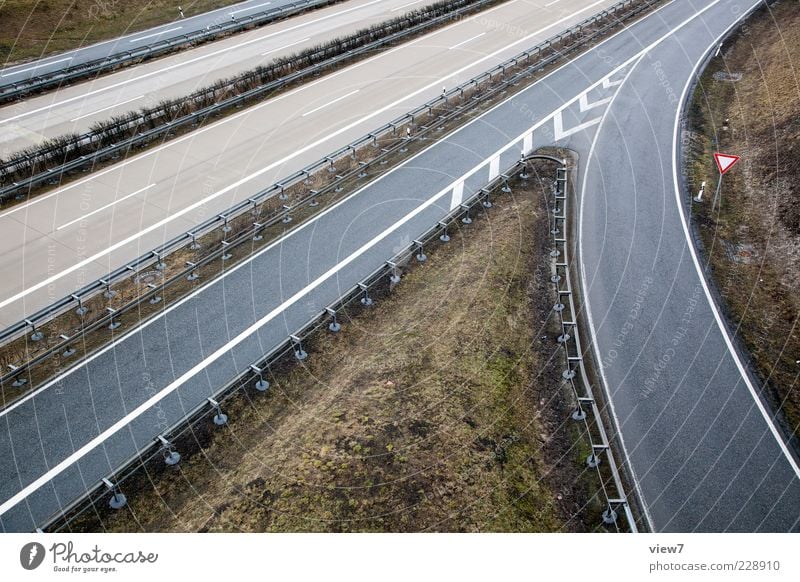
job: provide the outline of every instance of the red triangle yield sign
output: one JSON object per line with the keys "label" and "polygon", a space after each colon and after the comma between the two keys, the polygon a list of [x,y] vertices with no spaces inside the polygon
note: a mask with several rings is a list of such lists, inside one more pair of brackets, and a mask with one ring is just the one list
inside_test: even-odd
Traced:
{"label": "red triangle yield sign", "polygon": [[739,160],[740,156],[733,155],[716,152],[714,154],[714,158],[718,168],[721,175],[723,175],[735,165]]}

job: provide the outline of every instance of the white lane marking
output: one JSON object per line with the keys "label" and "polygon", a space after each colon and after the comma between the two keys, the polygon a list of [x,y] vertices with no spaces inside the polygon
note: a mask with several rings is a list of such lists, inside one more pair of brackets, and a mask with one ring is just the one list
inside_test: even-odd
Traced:
{"label": "white lane marking", "polygon": [[549,7],[561,1],[562,0],[554,0],[550,2],[545,4],[544,7]]}
{"label": "white lane marking", "polygon": [[[490,54],[480,58],[465,66],[359,119],[259,170],[198,201],[128,237],[106,248],[60,272],[47,278],[0,302],[0,309],[35,291],[42,288],[98,259],[103,257],[203,205],[251,180],[341,134],[423,92],[441,84],[442,82],[494,57],[515,45],[525,42],[547,30],[573,18],[578,14],[608,0],[598,0],[574,13],[540,29],[497,50]],[[107,171],[118,169],[187,139],[191,139],[204,131],[233,120],[237,116],[232,116],[202,130],[196,131],[137,157],[117,165]],[[27,204],[11,210],[9,212],[25,209]],[[294,91],[304,90],[313,85],[306,85]],[[252,109],[241,112],[242,115],[252,113]],[[389,53],[383,53],[374,58],[384,56]],[[265,107],[274,100],[263,104]],[[86,179],[86,181],[92,180],[95,176]],[[290,96],[290,92],[281,97]]]}
{"label": "white lane marking", "polygon": [[563,129],[562,113],[558,112],[554,118],[554,135],[555,141],[559,141],[564,138],[589,128],[600,123],[602,117],[595,118],[580,124],[570,129],[566,130]]}
{"label": "white lane marking", "polygon": [[251,6],[237,10],[235,10],[228,13],[230,14],[234,14],[247,11],[266,6],[271,4],[271,2],[267,2],[265,3],[260,4],[253,6]]}
{"label": "white lane marking", "polygon": [[374,0],[365,4],[351,8],[304,23],[300,24],[254,39],[229,47],[225,48],[171,65],[134,78],[129,79],[76,96],[29,111],[17,115],[6,119],[0,119],[0,125],[12,121],[38,113],[42,111],[94,95],[118,87],[156,75],[224,53],[235,50],[247,45],[257,42],[332,18],[376,3],[383,0]]}
{"label": "white lane marking", "polygon": [[305,117],[321,110],[331,105],[359,92],[361,90],[357,89],[344,95],[337,98],[327,102],[323,105],[309,111],[301,115]]}
{"label": "white lane marking", "polygon": [[[310,220],[299,225],[292,231],[281,237],[254,255],[251,259],[239,263],[227,271],[228,275],[249,264],[262,254],[267,252],[273,247],[281,244],[287,239],[305,228],[314,224],[325,215],[354,198],[368,186],[364,186],[349,196],[336,203],[331,207],[313,216]],[[147,327],[213,285],[225,279],[221,277],[211,281],[207,286],[201,287],[144,322],[129,333],[138,332]],[[4,416],[27,401],[36,397],[40,393],[59,382],[79,368],[75,367],[56,377],[8,406],[0,410],[0,417]],[[128,333],[102,348],[83,360],[82,364],[86,365],[106,352],[114,348],[127,339]],[[463,130],[505,104],[508,99],[497,104],[482,114],[458,129],[453,135]],[[570,65],[571,61],[560,66],[537,81],[532,86],[545,82],[549,78]],[[524,135],[532,135],[534,131],[546,123],[555,112],[542,119]],[[413,156],[406,161],[406,165],[434,147],[434,143]],[[597,45],[596,49],[627,31],[621,30]],[[382,180],[393,173],[402,166],[397,166],[376,179],[372,184]],[[576,101],[579,96],[575,96],[560,107],[556,112],[564,109]],[[671,4],[675,0],[671,0],[651,14],[656,14]],[[437,85],[440,81],[431,84],[431,86]],[[588,89],[594,88],[596,84]]]}
{"label": "white lane marking", "polygon": [[183,28],[182,26],[172,28],[157,32],[144,36],[132,39],[127,42],[131,43],[138,42],[143,40],[179,30]]}
{"label": "white lane marking", "polygon": [[449,50],[453,50],[478,38],[483,36],[487,33],[486,32],[482,32],[482,33],[470,38],[450,47],[449,46]]}
{"label": "white lane marking", "polygon": [[118,203],[123,201],[149,189],[157,185],[153,183],[134,192],[117,199],[112,202],[82,216],[62,225],[56,228],[57,231],[70,226],[86,218],[113,206]]}
{"label": "white lane marking", "polygon": [[91,116],[126,104],[140,99],[144,97],[144,94],[139,96],[135,97],[112,105],[80,116],[70,120],[70,122],[74,122]]}
{"label": "white lane marking", "polygon": [[[630,460],[630,455],[620,428],[621,424],[617,415],[610,389],[610,385],[606,376],[598,343],[596,339],[596,332],[586,284],[587,279],[583,262],[584,253],[582,232],[583,228],[583,215],[588,170],[593,158],[594,151],[606,119],[616,97],[619,93],[619,88],[614,94],[608,108],[603,112],[598,128],[593,137],[588,154],[579,201],[578,232],[578,251],[581,287],[585,305],[591,343],[596,359],[604,390],[607,396],[607,401],[625,459],[625,463],[630,473],[632,482],[642,503],[643,513],[651,531],[654,531],[653,522],[635,470]],[[621,87],[635,69],[634,64],[623,79],[618,82],[616,86]],[[628,63],[626,63],[601,81],[604,87],[607,79]],[[640,61],[650,49],[650,47],[640,54]]]}
{"label": "white lane marking", "polygon": [[411,6],[419,3],[423,0],[416,0],[414,1],[403,5],[390,10],[390,12],[393,12],[401,10],[409,6]]}
{"label": "white lane marking", "polygon": [[281,47],[270,50],[261,54],[261,56],[265,56],[285,49],[310,40],[310,36],[306,38],[302,39],[292,43],[285,45]]}
{"label": "white lane marking", "polygon": [[232,340],[219,348],[210,355],[119,420],[17,493],[0,506],[0,515],[4,514],[33,492],[41,487],[70,466],[78,461],[121,429],[179,388],[197,374],[217,360],[316,288],[423,211],[430,207],[451,190],[453,183],[416,208],[383,232],[369,241],[345,259],[334,266],[272,310],[259,320],[240,333]]}
{"label": "white lane marking", "polygon": [[614,81],[610,81],[610,77],[607,77],[607,78],[603,80],[603,84],[602,84],[604,89],[608,89],[613,86],[618,86],[623,82],[620,80]]}
{"label": "white lane marking", "polygon": [[452,193],[450,206],[450,210],[454,209],[461,204],[463,200],[464,182],[463,180],[459,180],[453,188]]}
{"label": "white lane marking", "polygon": [[[788,461],[796,476],[800,479],[800,468],[785,443],[774,423],[773,418],[766,410],[760,397],[752,383],[749,376],[729,335],[707,283],[705,275],[698,258],[683,209],[681,198],[681,190],[678,178],[678,137],[680,126],[682,107],[678,107],[676,112],[673,132],[672,157],[673,180],[675,199],[685,238],[697,275],[705,294],[706,298],[727,348],[758,409],[784,456]],[[708,52],[708,50],[695,65],[683,89],[679,104],[685,104],[689,88]],[[710,48],[712,48],[754,8],[761,2],[758,2],[753,8],[740,15],[728,29],[717,37]]]}
{"label": "white lane marking", "polygon": [[37,69],[42,67],[72,60],[73,57],[68,57],[57,60],[44,63],[40,63],[34,66],[8,73],[0,74],[0,78],[3,78],[19,74]]}
{"label": "white lane marking", "polygon": [[613,96],[589,103],[587,93],[583,93],[579,101],[580,107],[580,111],[584,112],[590,109],[598,107],[608,103],[612,100]]}

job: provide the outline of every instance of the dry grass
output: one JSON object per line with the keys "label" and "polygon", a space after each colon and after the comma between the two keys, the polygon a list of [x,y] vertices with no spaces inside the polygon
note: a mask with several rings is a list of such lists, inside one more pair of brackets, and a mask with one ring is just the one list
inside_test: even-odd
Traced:
{"label": "dry grass", "polygon": [[180,3],[186,17],[236,3],[240,0],[191,0],[185,1],[161,0],[0,0],[0,63],[5,65],[77,48],[100,41],[135,32],[178,19],[177,7]]}
{"label": "dry grass", "polygon": [[[798,328],[800,267],[800,99],[800,5],[785,0],[754,16],[723,53],[723,58],[714,59],[702,79],[692,105],[693,140],[690,155],[690,181],[695,192],[701,180],[708,181],[706,202],[693,205],[700,234],[730,321],[753,358],[771,401],[785,416],[789,432],[797,435],[800,428],[800,387],[798,381],[800,354],[800,332]],[[721,205],[711,206],[717,176],[711,157],[714,150],[741,155],[744,159],[723,179]],[[715,72],[742,73],[741,81],[715,81]],[[716,134],[718,147],[712,140]]]}
{"label": "dry grass", "polygon": [[305,366],[294,366],[277,374],[269,393],[240,395],[227,408],[231,421],[225,429],[211,429],[209,420],[194,434],[196,453],[185,454],[179,468],[167,470],[159,463],[125,484],[131,505],[118,513],[102,508],[72,525],[76,530],[145,531],[584,531],[598,523],[592,474],[581,469],[583,449],[575,423],[567,420],[570,404],[558,376],[563,364],[553,333],[544,199],[537,187],[497,201],[496,208],[469,227],[469,236],[454,235],[450,244],[428,251],[429,261],[407,272],[399,286],[365,313],[354,316],[339,335],[322,335]]}

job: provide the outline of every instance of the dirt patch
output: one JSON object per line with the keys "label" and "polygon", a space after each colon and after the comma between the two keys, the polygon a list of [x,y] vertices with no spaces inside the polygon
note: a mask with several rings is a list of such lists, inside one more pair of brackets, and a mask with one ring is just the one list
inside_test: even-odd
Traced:
{"label": "dirt patch", "polygon": [[320,336],[308,361],[279,373],[266,395],[250,390],[228,402],[229,426],[205,434],[193,453],[185,449],[182,464],[168,470],[160,462],[123,484],[131,504],[117,513],[100,506],[84,514],[68,529],[92,531],[587,531],[598,525],[597,474],[584,468],[585,445],[569,413],[573,405],[560,377],[564,365],[552,309],[545,192],[537,179],[495,201],[495,206],[459,232],[451,232],[451,242],[428,250],[428,260],[406,272],[400,284],[371,308],[343,323],[342,333]]}
{"label": "dirt patch", "polygon": [[[742,27],[707,68],[692,101],[688,157],[689,183],[695,194],[704,180],[707,184],[704,202],[692,204],[694,218],[732,329],[752,356],[765,393],[787,425],[787,432],[796,435],[800,429],[800,388],[797,381],[800,368],[800,332],[798,326],[800,275],[800,91],[800,8],[796,2],[781,1],[757,12]],[[715,150],[743,156],[741,162],[724,177],[720,199],[713,200],[718,177],[711,157]]]}

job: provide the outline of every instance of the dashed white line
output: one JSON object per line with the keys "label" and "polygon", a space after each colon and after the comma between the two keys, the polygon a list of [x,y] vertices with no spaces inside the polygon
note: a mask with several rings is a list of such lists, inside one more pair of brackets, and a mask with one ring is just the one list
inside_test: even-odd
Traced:
{"label": "dashed white line", "polygon": [[104,210],[116,204],[143,192],[157,185],[153,183],[134,192],[117,199],[110,203],[98,208],[91,212],[64,224],[56,228],[57,231],[70,226]]}
{"label": "dashed white line", "polygon": [[132,39],[127,42],[131,43],[138,42],[143,40],[179,30],[184,27],[180,26],[179,27],[175,27],[154,33],[144,36]]}
{"label": "dashed white line", "polygon": [[449,46],[449,50],[455,49],[464,45],[480,37],[484,36],[487,32],[483,32],[463,41],[457,44],[450,47]]}
{"label": "dashed white line", "polygon": [[323,105],[307,112],[301,115],[305,117],[321,110],[352,95],[359,92],[358,88],[356,90],[350,92],[345,95],[341,96],[337,98],[327,102]]}
{"label": "dashed white line", "polygon": [[13,72],[0,75],[0,78],[3,78],[19,74],[37,69],[46,66],[58,63],[67,61],[72,60],[73,57],[68,57],[57,60],[39,64],[24,69],[18,70]]}
{"label": "dashed white line", "polygon": [[391,12],[393,12],[401,10],[409,6],[411,6],[419,3],[423,0],[416,0],[414,1],[395,8],[391,9]]}
{"label": "dashed white line", "polygon": [[278,48],[273,49],[263,53],[261,56],[265,56],[285,49],[310,40],[310,37],[308,37],[297,41],[283,46]]}
{"label": "dashed white line", "polygon": [[72,123],[77,121],[108,110],[135,101],[144,97],[144,94],[139,96],[135,97],[112,105],[80,116],[70,120]]}
{"label": "dashed white line", "polygon": [[[375,110],[345,126],[248,175],[158,221],[74,264],[60,272],[52,275],[7,298],[0,300],[0,308],[5,307],[100,258],[111,253],[207,203],[227,193],[323,143],[355,127],[440,84],[447,79],[456,76],[485,61],[492,59],[503,52],[575,17],[575,15],[591,9],[607,0],[597,0],[572,14],[552,23],[493,52],[473,61],[465,66],[410,93],[381,108]],[[86,182],[107,172],[113,171],[188,139],[192,139],[203,132],[252,112],[252,109],[224,119],[217,123],[183,137],[136,157],[116,165],[98,174],[66,187],[70,188]],[[333,76],[347,72],[345,70],[296,89],[277,98],[284,98],[298,91],[304,90]],[[43,197],[9,210],[7,213],[23,210]],[[376,55],[375,59],[384,57],[391,52]],[[255,107],[265,106],[276,100],[272,100]],[[47,196],[57,195],[63,188]]]}
{"label": "dashed white line", "polygon": [[237,10],[235,10],[228,13],[230,14],[236,14],[236,13],[248,11],[253,10],[257,8],[263,7],[271,4],[271,2],[268,2],[260,4],[253,6],[251,6]]}

